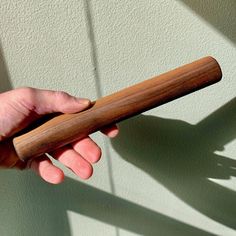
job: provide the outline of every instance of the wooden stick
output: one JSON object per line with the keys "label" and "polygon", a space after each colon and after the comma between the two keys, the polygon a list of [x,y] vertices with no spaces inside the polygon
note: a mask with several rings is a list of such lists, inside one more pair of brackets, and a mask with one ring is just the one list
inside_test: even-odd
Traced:
{"label": "wooden stick", "polygon": [[13,143],[16,152],[20,159],[25,161],[63,146],[72,142],[83,138],[92,133],[112,124],[128,118],[180,97],[217,82],[221,79],[222,75],[220,67],[216,60],[211,57],[206,57],[189,64],[185,65],[181,67],[153,78],[110,95],[102,98],[93,103],[92,107],[82,112],[74,114],[63,114],[53,118],[40,126],[28,132],[13,139]]}

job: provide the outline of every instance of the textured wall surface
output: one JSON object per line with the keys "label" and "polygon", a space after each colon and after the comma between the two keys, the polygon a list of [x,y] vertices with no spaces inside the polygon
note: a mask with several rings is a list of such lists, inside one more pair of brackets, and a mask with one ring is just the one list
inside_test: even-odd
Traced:
{"label": "textured wall surface", "polygon": [[2,91],[21,86],[30,86],[58,90],[64,90],[74,95],[88,97],[92,99],[108,94],[204,56],[211,55],[217,59],[222,67],[224,77],[220,83],[155,109],[121,124],[120,136],[111,142],[98,134],[92,136],[103,148],[103,159],[95,167],[94,176],[88,181],[82,181],[67,170],[65,182],[59,186],[52,186],[42,181],[29,171],[0,170],[0,204],[0,231],[2,236],[61,235],[70,236],[79,235],[114,236],[149,235],[185,236],[194,235],[221,235],[228,236],[236,234],[236,87],[236,2],[232,0],[151,0],[135,1],[113,0],[109,1],[95,0],[18,1],[0,0],[0,87]]}

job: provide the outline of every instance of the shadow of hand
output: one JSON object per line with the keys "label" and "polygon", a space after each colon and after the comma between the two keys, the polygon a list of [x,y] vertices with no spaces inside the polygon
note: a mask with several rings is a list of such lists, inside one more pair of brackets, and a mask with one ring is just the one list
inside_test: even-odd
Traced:
{"label": "shadow of hand", "polygon": [[182,121],[166,119],[150,116],[146,116],[142,115],[125,122],[120,125],[120,136],[111,142],[116,151],[125,159],[148,173],[159,182],[188,204],[209,217],[223,224],[235,229],[236,227],[236,192],[220,186],[207,178],[228,179],[232,176],[236,176],[236,161],[232,159],[214,154],[216,150],[222,150],[224,144],[235,137],[236,131],[236,98],[195,126]]}

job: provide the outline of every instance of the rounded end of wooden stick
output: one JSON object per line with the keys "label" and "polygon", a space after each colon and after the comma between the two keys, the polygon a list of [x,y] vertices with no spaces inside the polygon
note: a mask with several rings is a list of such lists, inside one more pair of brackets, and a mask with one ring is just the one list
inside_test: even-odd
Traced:
{"label": "rounded end of wooden stick", "polygon": [[223,75],[221,67],[217,60],[212,56],[207,56],[206,59],[208,59],[208,60],[213,62],[211,63],[214,63],[217,76],[217,81],[220,81],[221,80]]}
{"label": "rounded end of wooden stick", "polygon": [[8,140],[1,142],[0,147],[0,151],[1,155],[0,160],[0,164],[1,168],[12,168],[23,169],[26,167],[26,163],[25,163],[21,160],[20,160],[18,155],[17,154],[15,150],[12,142]]}

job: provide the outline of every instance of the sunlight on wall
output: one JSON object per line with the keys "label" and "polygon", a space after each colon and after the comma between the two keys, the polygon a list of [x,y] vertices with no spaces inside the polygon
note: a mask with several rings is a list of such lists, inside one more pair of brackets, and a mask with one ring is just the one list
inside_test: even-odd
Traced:
{"label": "sunlight on wall", "polygon": [[[67,216],[69,221],[70,229],[70,236],[85,235],[91,235],[96,234],[96,236],[99,236],[110,235],[114,234],[114,227],[110,225],[94,219],[90,217],[87,217],[83,215],[71,211],[67,211]],[[79,221],[79,225],[78,223]]]}

